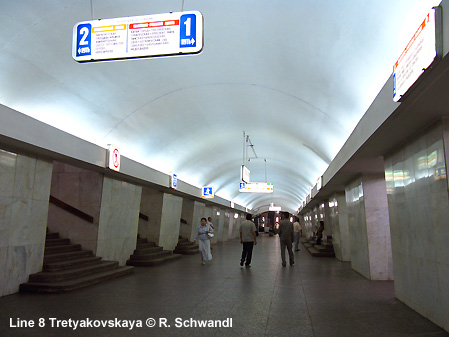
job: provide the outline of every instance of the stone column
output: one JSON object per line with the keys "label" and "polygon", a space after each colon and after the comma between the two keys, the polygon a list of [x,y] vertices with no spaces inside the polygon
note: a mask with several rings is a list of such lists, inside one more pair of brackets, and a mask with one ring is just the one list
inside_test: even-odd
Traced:
{"label": "stone column", "polygon": [[21,283],[27,282],[29,275],[42,270],[48,211],[48,203],[50,191],[52,170],[52,163],[42,159],[0,150],[0,297],[18,292]]}
{"label": "stone column", "polygon": [[142,192],[140,206],[140,212],[144,215],[148,217],[148,221],[141,219],[139,221],[139,225],[138,232],[141,238],[146,238],[150,241],[157,243],[159,242],[160,227],[160,223],[163,203],[163,193],[153,189],[147,187],[143,187]]}
{"label": "stone column", "polygon": [[180,197],[165,193],[164,192],[161,222],[159,241],[159,245],[163,247],[164,250],[174,250],[177,244],[179,239],[179,235],[180,221],[182,209],[182,198]]}
{"label": "stone column", "polygon": [[213,217],[213,206],[205,206],[204,215],[204,216],[207,220],[208,217]]}
{"label": "stone column", "polygon": [[330,198],[329,201],[330,217],[329,217],[332,224],[332,240],[335,253],[336,257],[341,261],[350,261],[350,252],[349,235],[348,218],[345,194],[343,193],[337,193]]}
{"label": "stone column", "polygon": [[363,187],[365,199],[365,206],[367,230],[369,250],[371,280],[393,280],[393,268],[389,216],[385,177],[383,173],[379,175],[363,175]]}
{"label": "stone column", "polygon": [[304,221],[303,236],[304,236],[308,239],[310,239],[313,235],[314,228],[313,224],[315,220],[314,217],[313,213],[314,212],[310,211],[306,213],[304,217]]}
{"label": "stone column", "polygon": [[331,236],[332,234],[332,222],[330,218],[330,212],[329,205],[328,201],[324,201],[326,202],[321,203],[318,209],[318,220],[320,220],[324,221],[323,242],[327,242],[327,236]]}
{"label": "stone column", "polygon": [[350,236],[350,248],[351,262],[353,269],[369,279],[374,280],[392,280],[393,276],[391,246],[389,217],[385,179],[383,174],[379,175],[364,175],[346,187],[346,199],[348,208]]}
{"label": "stone column", "polygon": [[231,239],[235,239],[235,232],[236,222],[235,215],[235,211],[232,210],[228,212],[229,214],[229,223],[228,238]]}
{"label": "stone column", "polygon": [[223,229],[222,240],[224,241],[228,241],[229,237],[230,221],[230,215],[229,211],[225,210],[222,210],[224,214],[223,223]]}
{"label": "stone column", "polygon": [[318,207],[314,207],[311,212],[310,217],[311,218],[310,223],[310,228],[309,228],[311,237],[312,236],[315,236],[315,232],[316,234],[318,227],[319,229],[319,221],[323,219],[321,218],[320,214],[319,209]]}
{"label": "stone column", "polygon": [[[140,209],[142,213],[148,215],[149,219],[145,224],[141,224],[139,231],[142,237],[154,242],[166,250],[174,250],[177,244],[179,238],[180,224],[183,200],[179,197],[144,187],[142,191],[142,197],[140,205]],[[186,219],[188,222],[193,220]]]}
{"label": "stone column", "polygon": [[223,236],[224,238],[225,224],[225,213],[224,209],[217,208],[217,219],[216,221],[218,225],[217,236],[217,240],[220,241],[224,241]]}
{"label": "stone column", "polygon": [[112,260],[117,261],[123,266],[135,250],[136,246],[139,218],[139,214],[142,188],[133,184],[109,178],[104,176],[101,204],[100,217],[98,229],[97,251],[96,255],[102,257],[106,260]]}
{"label": "stone column", "polygon": [[448,182],[447,174],[449,147],[449,124],[446,119],[425,131],[417,138],[408,142],[395,152],[385,158],[385,175],[386,175],[391,228],[391,238],[393,253],[395,294],[397,298],[438,325],[449,331],[449,211]]}
{"label": "stone column", "polygon": [[205,216],[205,204],[200,202],[195,201],[194,204],[194,208],[192,221],[192,225],[190,237],[190,241],[192,241],[195,239],[198,229],[199,224],[200,226],[201,218]]}
{"label": "stone column", "polygon": [[[236,239],[239,238],[239,231],[240,219],[239,212],[238,212],[235,210],[233,210],[230,215],[232,220],[232,230],[231,237],[232,239]],[[236,216],[237,213],[237,218]]]}
{"label": "stone column", "polygon": [[180,224],[180,228],[179,235],[186,239],[190,240],[192,229],[192,228],[194,221],[193,217],[194,209],[194,200],[186,198],[183,198],[181,217],[186,223],[181,222]]}

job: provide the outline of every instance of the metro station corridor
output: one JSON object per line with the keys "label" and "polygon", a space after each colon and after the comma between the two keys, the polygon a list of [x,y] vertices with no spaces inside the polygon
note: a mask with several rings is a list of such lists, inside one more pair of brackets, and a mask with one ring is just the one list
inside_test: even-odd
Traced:
{"label": "metro station corridor", "polygon": [[[0,336],[190,336],[448,336],[449,326],[449,0],[314,1],[82,0],[60,1],[0,0],[0,251]],[[294,267],[281,268],[278,238],[261,235],[250,270],[240,267],[239,229],[250,214],[258,230],[273,232],[287,216],[307,241]],[[204,217],[214,227],[212,264],[202,267],[199,255],[194,241]],[[143,327],[51,328],[52,319],[101,323],[143,323]],[[210,328],[175,327],[176,320],[187,325],[209,322],[233,327]],[[28,291],[70,292],[58,295],[24,294]],[[170,322],[172,327],[144,327],[156,323]],[[311,258],[320,252],[336,258]]]}
{"label": "metro station corridor", "polygon": [[[279,239],[261,234],[254,250],[252,268],[248,269],[239,266],[241,246],[236,239],[213,245],[214,260],[205,266],[201,265],[199,255],[185,256],[172,263],[151,268],[135,268],[135,275],[123,277],[98,285],[65,294],[50,295],[18,293],[0,298],[0,336],[297,336],[312,337],[330,336],[337,337],[366,336],[424,336],[441,337],[449,334],[396,299],[392,281],[370,281],[351,269],[350,263],[341,262],[334,258],[312,258],[302,246],[300,252],[296,252],[296,264],[282,268],[279,253]],[[49,318],[78,320],[82,319],[101,320],[142,320],[143,327],[130,330],[126,328],[51,328]],[[225,320],[232,317],[232,328],[207,328],[175,327],[176,318],[199,320]],[[10,328],[10,318],[31,320],[46,319],[46,328]],[[171,327],[151,328],[145,327],[146,318],[166,318]]]}

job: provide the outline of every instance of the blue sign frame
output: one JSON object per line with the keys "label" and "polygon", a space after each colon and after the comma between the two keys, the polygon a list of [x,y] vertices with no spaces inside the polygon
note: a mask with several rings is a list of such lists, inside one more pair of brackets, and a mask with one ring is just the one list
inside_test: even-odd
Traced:
{"label": "blue sign frame", "polygon": [[197,42],[196,25],[196,14],[185,14],[180,17],[180,48],[195,47]]}
{"label": "blue sign frame", "polygon": [[77,27],[76,54],[77,57],[82,56],[87,56],[92,54],[91,42],[92,38],[92,25],[89,23],[84,23],[86,24],[81,24]]}

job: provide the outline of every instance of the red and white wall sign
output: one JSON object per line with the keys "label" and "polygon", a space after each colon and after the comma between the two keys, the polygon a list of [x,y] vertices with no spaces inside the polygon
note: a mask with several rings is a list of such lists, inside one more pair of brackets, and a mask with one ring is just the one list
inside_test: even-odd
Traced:
{"label": "red and white wall sign", "polygon": [[118,147],[110,144],[109,146],[108,144],[108,165],[109,169],[116,171],[120,171],[120,151]]}

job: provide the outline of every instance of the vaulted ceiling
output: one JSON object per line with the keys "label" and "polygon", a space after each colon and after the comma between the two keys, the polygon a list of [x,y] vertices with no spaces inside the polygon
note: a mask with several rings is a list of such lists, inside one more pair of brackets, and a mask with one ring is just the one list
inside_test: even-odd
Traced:
{"label": "vaulted ceiling", "polygon": [[[335,156],[391,73],[393,64],[427,12],[438,1],[410,0],[290,0],[286,1],[218,0],[211,1],[183,0],[68,0],[64,1],[0,0],[0,103],[105,148],[110,143],[119,145],[123,155],[166,173],[175,172],[180,179],[196,186],[214,186],[218,195],[255,210],[272,203],[291,211],[296,209]],[[79,21],[182,11],[199,10],[204,18],[204,50],[196,55],[109,62],[77,63],[71,56],[73,26]],[[243,154],[243,130],[249,135],[258,157],[244,164],[251,170],[251,181],[268,181],[274,183],[274,194],[252,194],[238,192]]]}

